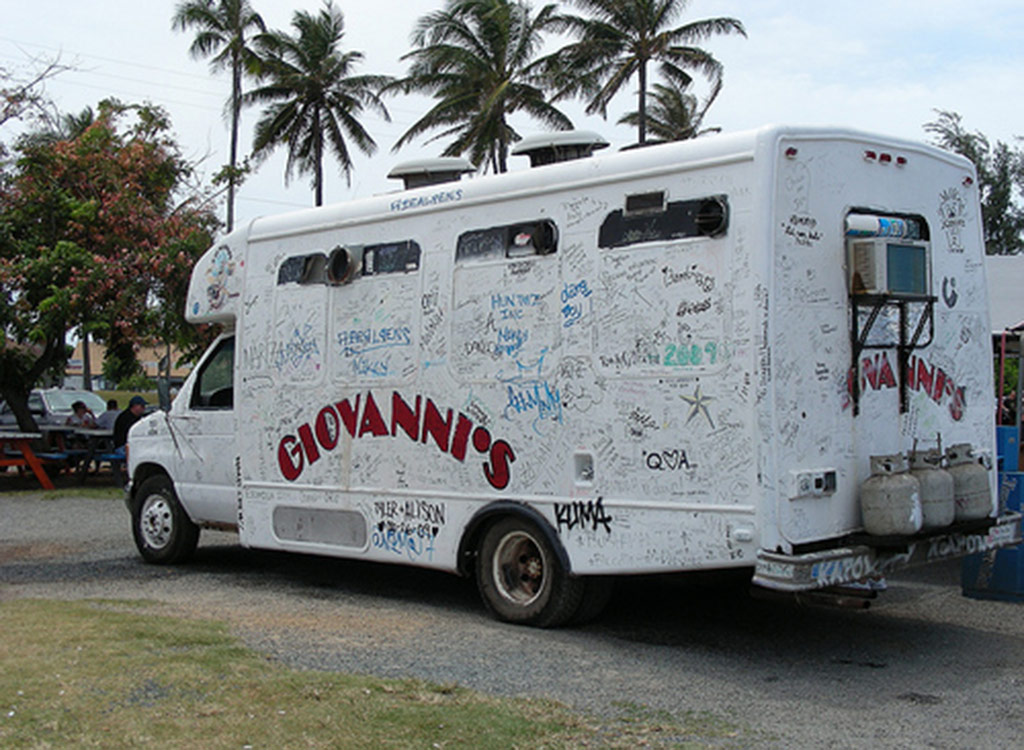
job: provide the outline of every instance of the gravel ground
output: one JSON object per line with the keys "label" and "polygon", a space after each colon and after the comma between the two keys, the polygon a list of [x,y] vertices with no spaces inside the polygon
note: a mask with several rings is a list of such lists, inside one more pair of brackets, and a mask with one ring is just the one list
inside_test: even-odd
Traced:
{"label": "gravel ground", "polygon": [[470,582],[426,570],[240,549],[233,535],[206,531],[194,562],[174,569],[144,565],[135,553],[123,502],[70,497],[0,494],[0,602],[18,597],[146,599],[160,601],[169,614],[224,620],[251,646],[292,666],[456,683],[494,694],[548,696],[600,714],[631,704],[667,711],[680,718],[701,711],[743,727],[735,746],[768,748],[1012,748],[1024,746],[1024,609],[1018,604],[967,599],[960,595],[958,565],[944,564],[898,577],[868,611],[800,608],[789,602],[754,600],[737,590],[705,589],[675,581],[643,579],[620,586],[603,618],[584,628],[543,631],[500,624],[487,618]]}

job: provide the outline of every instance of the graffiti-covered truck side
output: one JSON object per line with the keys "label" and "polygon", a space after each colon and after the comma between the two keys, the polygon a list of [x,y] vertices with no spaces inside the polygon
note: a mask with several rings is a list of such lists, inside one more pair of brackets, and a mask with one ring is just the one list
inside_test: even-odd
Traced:
{"label": "graffiti-covered truck side", "polygon": [[[1019,518],[996,513],[992,376],[977,186],[971,165],[961,158],[917,144],[833,129],[768,128],[443,184],[253,222],[212,247],[195,266],[187,304],[191,322],[222,324],[224,332],[192,373],[168,413],[150,416],[130,433],[130,497],[136,541],[145,560],[171,563],[192,553],[201,526],[235,528],[244,546],[414,564],[475,576],[487,607],[504,620],[551,626],[598,610],[610,575],[751,568],[755,584],[784,591],[815,590],[864,579],[900,565],[988,549],[1020,540]],[[974,500],[953,512],[953,498],[924,497],[899,464],[913,449],[939,452],[954,446],[969,459]],[[933,522],[942,503],[950,519]]]}

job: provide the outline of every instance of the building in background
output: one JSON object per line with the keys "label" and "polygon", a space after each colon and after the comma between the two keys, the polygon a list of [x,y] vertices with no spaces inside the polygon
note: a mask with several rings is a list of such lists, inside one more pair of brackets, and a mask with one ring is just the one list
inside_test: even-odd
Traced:
{"label": "building in background", "polygon": [[[112,390],[116,388],[116,383],[107,383],[103,375],[103,365],[106,355],[105,345],[95,342],[90,342],[89,351],[91,368],[92,389],[97,390]],[[137,359],[145,375],[155,382],[160,374],[160,361],[168,353],[165,347],[141,347],[137,353]],[[82,342],[79,342],[65,368],[64,388],[81,388],[83,384],[83,355]],[[179,352],[172,347],[170,351],[171,362],[170,385],[172,389],[180,386],[191,370],[191,365],[178,366]]]}

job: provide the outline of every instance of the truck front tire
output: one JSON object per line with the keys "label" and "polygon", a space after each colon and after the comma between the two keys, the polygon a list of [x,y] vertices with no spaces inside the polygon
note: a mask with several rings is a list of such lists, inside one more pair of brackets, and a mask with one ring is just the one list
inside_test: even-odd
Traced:
{"label": "truck front tire", "polygon": [[569,576],[547,535],[533,522],[521,517],[506,517],[492,524],[484,534],[479,550],[476,573],[478,587],[485,605],[498,619],[506,622],[544,627],[554,627],[568,622],[579,609],[586,589],[584,580]]}
{"label": "truck front tire", "polygon": [[134,540],[141,555],[146,562],[157,564],[172,564],[186,561],[194,552],[198,543],[199,529],[186,514],[177,498],[171,481],[167,476],[157,475],[146,479],[139,488],[133,508],[132,518]]}

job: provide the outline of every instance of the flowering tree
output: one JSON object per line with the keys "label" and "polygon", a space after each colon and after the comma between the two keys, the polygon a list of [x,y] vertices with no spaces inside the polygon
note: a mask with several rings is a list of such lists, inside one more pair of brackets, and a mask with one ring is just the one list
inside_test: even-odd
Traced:
{"label": "flowering tree", "polygon": [[183,321],[184,288],[193,259],[210,243],[216,220],[204,206],[193,199],[178,203],[178,194],[191,173],[170,136],[168,119],[159,108],[102,102],[94,122],[73,139],[23,137],[15,146],[17,160],[0,187],[0,395],[9,403],[23,429],[35,427],[26,405],[29,391],[44,375],[62,370],[67,357],[66,332],[84,327],[112,346],[125,342],[137,344],[161,340],[176,342],[189,331]]}

